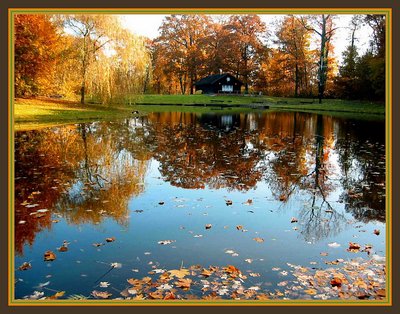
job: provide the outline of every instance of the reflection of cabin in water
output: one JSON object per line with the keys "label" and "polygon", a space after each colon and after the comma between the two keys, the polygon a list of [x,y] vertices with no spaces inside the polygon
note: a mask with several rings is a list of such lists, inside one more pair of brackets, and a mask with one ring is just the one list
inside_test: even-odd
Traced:
{"label": "reflection of cabin in water", "polygon": [[202,114],[200,118],[200,122],[202,126],[206,129],[218,130],[223,131],[230,131],[240,126],[240,115],[238,114],[229,115],[207,114]]}
{"label": "reflection of cabin in water", "polygon": [[240,93],[243,83],[230,74],[225,73],[223,74],[217,74],[208,76],[203,78],[197,82],[195,84],[196,91],[201,90],[203,94],[212,93]]}

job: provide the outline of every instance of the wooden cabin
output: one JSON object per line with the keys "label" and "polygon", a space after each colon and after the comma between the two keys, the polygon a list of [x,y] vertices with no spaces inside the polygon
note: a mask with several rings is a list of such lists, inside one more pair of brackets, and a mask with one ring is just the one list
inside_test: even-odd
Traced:
{"label": "wooden cabin", "polygon": [[201,79],[194,84],[196,89],[196,91],[201,90],[203,94],[218,93],[225,93],[229,94],[233,93],[238,94],[241,92],[241,87],[243,83],[229,73],[222,74],[217,74],[208,76]]}

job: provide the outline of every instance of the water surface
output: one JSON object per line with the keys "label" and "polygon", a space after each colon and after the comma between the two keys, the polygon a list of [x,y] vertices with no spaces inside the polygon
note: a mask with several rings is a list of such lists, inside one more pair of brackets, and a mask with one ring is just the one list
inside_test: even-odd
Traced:
{"label": "water surface", "polygon": [[[288,298],[308,298],[308,294],[287,291],[286,281],[296,280],[292,273],[293,264],[323,270],[328,267],[327,262],[341,259],[348,261],[358,256],[368,261],[373,255],[385,257],[385,121],[365,121],[302,113],[284,112],[252,113],[228,115],[166,112],[116,121],[85,123],[15,133],[15,266],[29,261],[33,267],[27,271],[16,270],[15,298],[23,298],[38,290],[48,296],[57,291],[66,291],[65,297],[76,294],[90,297],[92,290],[102,290],[99,281],[111,283],[107,289],[116,297],[129,286],[126,279],[146,277],[155,271],[188,268],[193,265],[204,267],[234,265],[247,277],[246,284],[266,293],[279,291]],[[373,246],[371,251],[347,251],[350,242]],[[43,253],[52,250],[58,257],[52,262],[43,262]],[[200,286],[192,285],[191,293],[199,297],[205,295]],[[68,252],[56,251],[64,242],[68,243]],[[118,267],[110,270],[111,263],[121,263]],[[115,237],[115,242],[105,242],[110,237]],[[169,240],[164,246],[158,242]]]}

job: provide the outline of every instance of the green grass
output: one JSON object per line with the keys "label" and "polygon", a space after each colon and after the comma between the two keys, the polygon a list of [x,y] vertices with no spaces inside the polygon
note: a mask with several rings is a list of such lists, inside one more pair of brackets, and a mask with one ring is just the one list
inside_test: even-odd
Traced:
{"label": "green grass", "polygon": [[132,108],[131,106],[114,106],[92,105],[82,105],[78,103],[70,101],[48,99],[45,98],[41,99],[17,99],[14,103],[14,125],[16,130],[30,129],[70,123],[107,119],[111,119],[121,117],[125,117],[131,114]]}
{"label": "green grass", "polygon": [[[265,96],[222,96],[200,95],[143,95],[138,98],[137,104],[176,104],[180,105],[201,104],[212,104],[237,105],[239,104],[264,105],[257,102],[262,102],[271,108],[301,111],[314,111],[323,112],[327,111],[336,112],[346,112],[385,115],[385,108],[384,104],[371,102],[349,101],[334,99],[325,99],[321,105],[316,98],[312,104],[302,104],[301,101],[312,101],[312,99],[294,98],[271,97]],[[218,100],[218,102],[214,102],[211,100]],[[277,103],[279,102],[287,102],[285,103]]]}
{"label": "green grass", "polygon": [[[221,96],[199,95],[144,95],[138,97],[137,105],[133,106],[125,105],[82,105],[76,102],[44,98],[36,99],[15,99],[14,104],[14,126],[16,130],[31,129],[56,125],[98,120],[107,120],[132,116],[132,111],[137,110],[142,113],[151,112],[162,112],[175,111],[199,113],[227,113],[250,112],[259,111],[256,109],[235,107],[235,105],[244,105],[249,104],[256,107],[268,104],[270,111],[296,111],[322,113],[337,116],[367,119],[374,118],[384,119],[385,108],[383,104],[367,102],[335,100],[325,100],[319,105],[316,100],[311,104],[302,104],[301,101],[307,101],[306,99],[286,98],[259,96]],[[222,108],[207,106],[188,106],[194,104],[217,105],[221,104],[232,106],[227,108]],[[144,103],[149,104],[168,104],[166,105],[139,105]]]}

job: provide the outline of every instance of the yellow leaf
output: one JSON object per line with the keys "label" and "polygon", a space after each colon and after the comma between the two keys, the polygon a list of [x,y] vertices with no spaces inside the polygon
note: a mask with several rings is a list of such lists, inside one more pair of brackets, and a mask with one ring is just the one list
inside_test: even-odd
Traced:
{"label": "yellow leaf", "polygon": [[171,275],[171,276],[179,278],[183,278],[188,275],[189,275],[189,270],[184,268],[182,268],[178,270],[171,270],[167,272]]}

